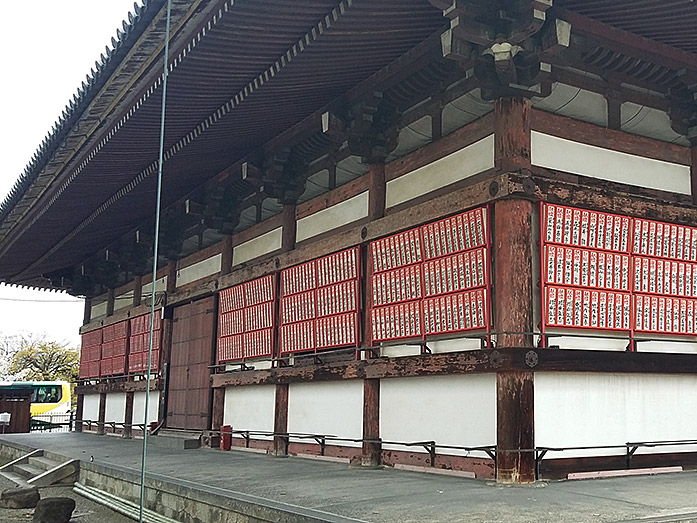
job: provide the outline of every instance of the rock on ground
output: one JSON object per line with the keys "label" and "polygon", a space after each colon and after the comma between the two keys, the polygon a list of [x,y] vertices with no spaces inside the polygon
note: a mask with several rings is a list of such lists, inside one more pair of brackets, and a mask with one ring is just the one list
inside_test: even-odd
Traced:
{"label": "rock on ground", "polygon": [[65,497],[48,497],[40,500],[37,504],[34,512],[33,519],[33,523],[69,523],[76,505],[75,499]]}
{"label": "rock on ground", "polygon": [[27,487],[19,487],[4,489],[0,495],[0,508],[14,509],[35,508],[40,499],[40,495],[37,486],[29,486]]}

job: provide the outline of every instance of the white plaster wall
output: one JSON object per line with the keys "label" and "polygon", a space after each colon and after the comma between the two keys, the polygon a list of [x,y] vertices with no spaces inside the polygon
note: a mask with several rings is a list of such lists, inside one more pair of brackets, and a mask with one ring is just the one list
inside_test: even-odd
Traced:
{"label": "white plaster wall", "polygon": [[178,287],[198,280],[217,273],[221,270],[221,265],[222,255],[218,254],[211,257],[178,270],[176,282]]}
{"label": "white plaster wall", "polygon": [[[441,445],[473,446],[496,445],[496,374],[478,374],[385,379],[381,380],[380,401],[380,422],[381,438],[385,440],[405,442],[432,440]],[[425,452],[423,448],[385,445],[385,448],[415,452]],[[440,452],[448,454],[487,457],[484,453],[468,453],[464,451],[449,450]]]}
{"label": "white plaster wall", "polygon": [[[589,373],[545,373],[535,373],[535,438],[537,446],[565,447],[624,444],[628,442],[669,441],[697,438],[697,376],[679,375]],[[580,456],[621,455],[625,453],[624,448],[552,452],[547,455],[549,459]],[[636,453],[696,451],[697,446],[641,448]]]}
{"label": "white plaster wall", "polygon": [[[145,404],[146,392],[134,392],[133,420],[133,424],[142,424],[145,418]],[[158,420],[160,393],[159,391],[150,391],[148,423]]]}
{"label": "white plaster wall", "polygon": [[298,220],[297,224],[296,239],[299,242],[361,219],[368,216],[369,196],[369,192],[367,191],[360,194],[335,205]]}
{"label": "white plaster wall", "polygon": [[697,343],[693,341],[655,341],[641,341],[636,344],[637,352],[673,353],[685,353],[692,354],[697,353]]}
{"label": "white plaster wall", "polygon": [[106,316],[107,305],[106,301],[96,304],[91,307],[91,319],[93,320],[102,316]]}
{"label": "white plaster wall", "polygon": [[105,421],[108,422],[124,423],[125,418],[126,392],[122,393],[107,393],[106,400]]}
{"label": "white plaster wall", "polygon": [[233,265],[240,264],[268,253],[272,252],[281,248],[282,236],[282,226],[234,247],[233,250]]}
{"label": "white plaster wall", "polygon": [[[363,380],[344,380],[332,382],[296,383],[289,385],[288,432],[320,434],[351,438],[362,438],[363,398]],[[342,442],[327,443],[346,446],[361,446],[361,443]],[[314,439],[308,441],[314,444]],[[307,442],[307,440],[296,440]]]}
{"label": "white plaster wall", "polygon": [[[167,276],[164,276],[156,280],[155,285],[155,291],[158,292],[165,291],[167,286]],[[152,293],[152,283],[148,283],[142,285],[142,296],[148,298]]]}
{"label": "white plaster wall", "polygon": [[132,290],[125,293],[119,295],[115,297],[114,308],[115,311],[131,306],[133,302],[133,292]]}
{"label": "white plaster wall", "polygon": [[542,98],[533,98],[533,107],[546,111],[605,127],[607,126],[607,101],[603,95],[565,84],[555,82],[552,86],[552,91],[549,96]]}
{"label": "white plaster wall", "polygon": [[[274,426],[275,394],[275,385],[261,385],[257,386],[226,387],[223,423],[225,425],[231,425],[234,430],[245,430],[273,432]],[[262,436],[254,436],[255,439],[270,439]]]}
{"label": "white plaster wall", "polygon": [[532,163],[538,166],[626,184],[684,194],[691,194],[690,179],[690,167],[615,151],[568,140],[533,131],[531,142]]}
{"label": "white plaster wall", "polygon": [[85,420],[89,420],[96,421],[99,419],[99,414],[100,394],[85,394],[83,402],[83,414],[82,418]]}
{"label": "white plaster wall", "polygon": [[630,102],[624,102],[621,106],[621,112],[622,130],[627,132],[689,147],[690,143],[686,137],[675,132],[671,126],[670,117],[667,112],[656,109],[643,106]]}
{"label": "white plaster wall", "polygon": [[464,179],[483,171],[494,167],[494,136],[492,135],[434,162],[388,182],[386,186],[386,207],[390,208]]}

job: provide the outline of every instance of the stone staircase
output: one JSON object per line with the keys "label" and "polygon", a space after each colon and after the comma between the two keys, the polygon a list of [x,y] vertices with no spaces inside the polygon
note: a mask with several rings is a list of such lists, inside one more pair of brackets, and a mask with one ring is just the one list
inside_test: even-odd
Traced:
{"label": "stone staircase", "polygon": [[32,486],[43,487],[58,484],[73,484],[78,480],[79,470],[79,460],[65,460],[54,455],[46,453],[41,449],[37,449],[8,463],[0,468],[0,475],[20,486]]}

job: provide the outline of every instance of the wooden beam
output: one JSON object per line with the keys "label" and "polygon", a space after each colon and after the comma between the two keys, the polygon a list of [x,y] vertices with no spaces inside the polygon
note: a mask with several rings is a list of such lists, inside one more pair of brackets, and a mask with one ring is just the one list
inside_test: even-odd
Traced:
{"label": "wooden beam", "polygon": [[[160,368],[163,376],[167,376],[169,372],[169,367],[171,359],[173,331],[173,327],[172,308],[164,310],[167,312],[162,319],[162,332],[161,330],[162,341],[160,357]],[[167,405],[168,391],[161,387],[161,392],[159,400],[158,422],[165,421],[167,413]],[[168,379],[165,383],[169,383]]]}
{"label": "wooden beam", "polygon": [[534,449],[534,378],[532,372],[514,372],[497,372],[497,438],[496,477],[498,482],[505,483],[530,483],[535,481],[535,453],[530,449]]}
{"label": "wooden beam", "polygon": [[[371,378],[364,380],[363,407],[363,440],[380,440],[380,379]],[[382,444],[378,442],[364,442],[362,446],[362,453],[361,465],[365,467],[376,467],[381,464]]]}
{"label": "wooden beam", "polygon": [[497,201],[494,206],[494,255],[495,273],[494,302],[494,323],[498,347],[532,347],[533,315],[533,290],[532,267],[533,254],[532,225],[532,202],[520,199]]}
{"label": "wooden beam", "polygon": [[124,423],[123,438],[132,438],[132,427],[133,421],[134,401],[135,393],[131,391],[126,393],[125,406]]}
{"label": "wooden beam", "polygon": [[[277,384],[275,391],[274,429],[275,433],[280,434],[287,433],[288,429],[288,411],[289,389],[288,384]],[[277,457],[288,455],[287,450],[288,439],[281,436],[274,436],[274,446],[273,455]]]}
{"label": "wooden beam", "polygon": [[518,97],[505,97],[496,99],[494,103],[495,151],[495,167],[502,171],[516,171],[531,167],[531,103],[528,98]]}
{"label": "wooden beam", "polygon": [[[78,396],[88,394],[114,393],[143,392],[146,390],[146,382],[144,379],[139,381],[104,382],[92,385],[78,385],[75,390],[75,392]],[[150,388],[151,391],[160,390],[161,381],[157,378],[151,381]]]}
{"label": "wooden beam", "polygon": [[384,217],[385,213],[386,190],[385,177],[385,163],[374,163],[369,166],[369,207],[368,218],[372,221]]}

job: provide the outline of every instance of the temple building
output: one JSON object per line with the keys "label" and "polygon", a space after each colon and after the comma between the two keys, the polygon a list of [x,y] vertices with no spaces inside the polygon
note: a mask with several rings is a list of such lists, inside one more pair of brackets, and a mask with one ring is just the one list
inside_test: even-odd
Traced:
{"label": "temple building", "polygon": [[[323,455],[364,467],[404,465],[458,470],[504,482],[529,482],[576,472],[697,465],[697,72],[697,4],[683,0],[172,0],[167,83],[163,74],[167,1],[149,0],[136,7],[43,142],[0,209],[0,281],[85,296],[78,404],[79,429],[135,435],[144,427],[195,432],[211,445],[265,450],[271,455]],[[160,121],[166,84],[159,256],[154,255]],[[153,300],[152,360],[147,381]]]}

